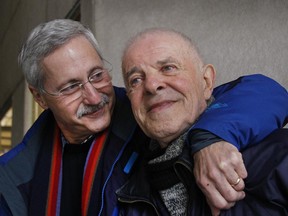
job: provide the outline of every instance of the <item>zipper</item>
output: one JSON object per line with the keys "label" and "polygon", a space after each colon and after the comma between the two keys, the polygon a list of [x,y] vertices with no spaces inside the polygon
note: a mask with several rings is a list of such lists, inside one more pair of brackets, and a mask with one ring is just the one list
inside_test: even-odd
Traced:
{"label": "zipper", "polygon": [[[106,187],[111,177],[115,167],[117,163],[120,159],[122,155],[126,148],[126,147],[132,138],[133,135],[135,131],[136,127],[135,126],[132,132],[122,147],[115,160],[111,167],[107,177],[102,188],[101,195],[101,202],[100,209],[98,213],[98,216],[101,216],[104,208],[104,199]],[[110,131],[109,130],[108,137],[110,133]]]}

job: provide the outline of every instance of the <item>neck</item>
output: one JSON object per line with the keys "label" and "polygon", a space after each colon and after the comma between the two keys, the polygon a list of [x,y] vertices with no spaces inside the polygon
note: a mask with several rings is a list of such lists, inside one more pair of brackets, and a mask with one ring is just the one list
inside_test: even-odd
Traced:
{"label": "neck", "polygon": [[164,149],[168,147],[170,142],[162,142],[158,140],[157,139],[158,144],[159,142],[160,148]]}
{"label": "neck", "polygon": [[95,137],[95,134],[92,134],[83,139],[71,140],[67,139],[64,134],[62,134],[64,138],[68,144],[84,144],[92,139],[96,138]]}
{"label": "neck", "polygon": [[168,147],[171,143],[179,139],[183,139],[184,136],[184,140],[186,138],[187,134],[187,130],[186,130],[181,134],[176,137],[176,138],[165,140],[156,140],[160,146],[160,148],[164,149]]}

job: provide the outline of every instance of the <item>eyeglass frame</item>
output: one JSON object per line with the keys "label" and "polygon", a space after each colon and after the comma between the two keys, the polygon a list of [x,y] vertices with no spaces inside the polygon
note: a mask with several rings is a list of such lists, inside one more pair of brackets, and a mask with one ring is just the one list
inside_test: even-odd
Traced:
{"label": "eyeglass frame", "polygon": [[[105,62],[108,63],[109,67],[110,68],[98,68],[97,67],[96,72],[91,72],[93,73],[89,75],[87,81],[83,82],[80,82],[80,81],[72,83],[62,88],[57,92],[53,93],[49,92],[43,88],[41,86],[40,91],[43,93],[52,96],[56,97],[63,96],[68,96],[72,95],[78,91],[81,90],[83,90],[85,84],[90,83],[96,90],[100,89],[104,87],[111,82],[111,77],[108,82],[103,83],[103,86],[99,87],[95,87],[92,79],[90,78],[92,77],[99,74],[100,73],[107,73],[108,77],[109,75],[109,74],[112,70],[113,69],[112,64],[108,61],[104,59],[101,59]],[[75,89],[77,85],[77,90],[74,91],[70,93],[63,94],[63,90],[64,91],[74,85],[76,85],[75,87]],[[98,83],[102,81],[107,77],[103,77],[102,79],[97,82]]]}

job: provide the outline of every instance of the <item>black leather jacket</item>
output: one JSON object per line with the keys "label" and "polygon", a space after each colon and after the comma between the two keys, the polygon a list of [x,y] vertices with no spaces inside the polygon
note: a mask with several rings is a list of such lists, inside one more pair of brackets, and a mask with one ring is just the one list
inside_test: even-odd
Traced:
{"label": "black leather jacket", "polygon": [[[288,215],[288,174],[287,170],[288,166],[288,129],[278,129],[268,136],[262,142],[243,151],[242,155],[248,172],[248,176],[245,180],[245,186],[246,197],[242,200],[237,202],[235,206],[228,210],[221,211],[221,216],[279,216]],[[155,215],[160,216],[168,216],[169,213],[157,192],[152,191],[148,182],[145,168],[141,168],[132,176],[128,182],[116,192],[119,201],[118,210],[118,215],[135,216],[151,216]],[[200,216],[207,216],[211,215],[209,207],[206,202],[205,197],[197,186],[193,177],[192,169],[193,165],[189,159],[189,151],[185,148],[179,159],[175,164],[174,167],[180,179],[189,190],[189,201],[187,211],[187,215]],[[144,159],[142,162],[145,163]]]}

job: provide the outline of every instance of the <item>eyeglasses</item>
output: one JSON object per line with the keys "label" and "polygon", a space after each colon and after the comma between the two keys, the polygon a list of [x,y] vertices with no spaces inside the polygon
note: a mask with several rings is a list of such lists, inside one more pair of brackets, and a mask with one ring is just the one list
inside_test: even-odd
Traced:
{"label": "eyeglasses", "polygon": [[78,82],[70,83],[65,86],[57,92],[53,93],[47,91],[43,88],[41,88],[41,91],[46,94],[57,97],[58,96],[67,96],[74,95],[76,99],[77,98],[81,97],[82,93],[82,89],[84,89],[84,84],[85,86],[88,82],[97,90],[98,90],[106,86],[111,83],[111,78],[109,74],[109,73],[112,69],[112,65],[108,62],[110,67],[108,68],[101,68],[97,69],[89,76],[87,81],[82,83],[83,82]]}

